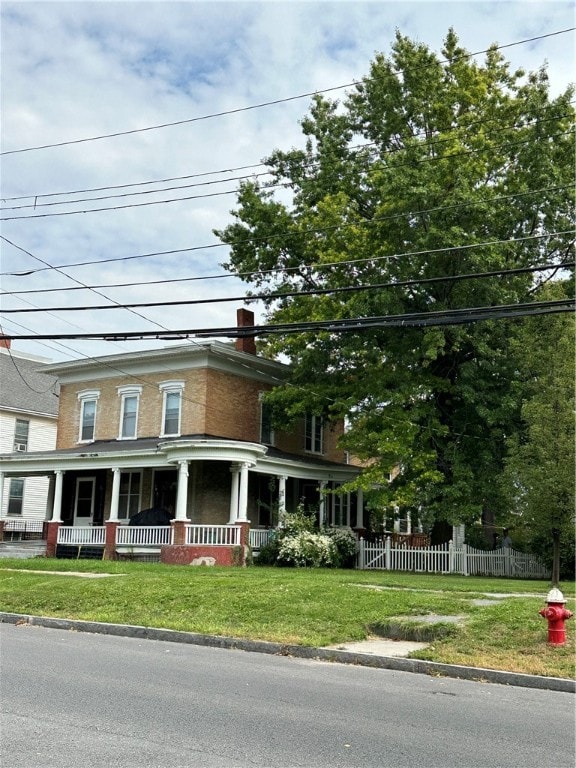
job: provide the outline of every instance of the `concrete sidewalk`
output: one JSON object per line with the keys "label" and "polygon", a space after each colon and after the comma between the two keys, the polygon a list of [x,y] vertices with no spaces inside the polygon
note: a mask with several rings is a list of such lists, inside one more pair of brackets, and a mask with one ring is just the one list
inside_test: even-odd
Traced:
{"label": "concrete sidewalk", "polygon": [[576,693],[576,681],[567,679],[544,677],[479,668],[451,665],[390,655],[394,647],[408,653],[413,649],[404,641],[370,640],[359,643],[341,644],[333,648],[314,648],[261,641],[257,641],[138,626],[51,618],[0,612],[0,623],[6,623],[37,626],[49,628],[189,644],[317,660],[432,675],[563,692]]}

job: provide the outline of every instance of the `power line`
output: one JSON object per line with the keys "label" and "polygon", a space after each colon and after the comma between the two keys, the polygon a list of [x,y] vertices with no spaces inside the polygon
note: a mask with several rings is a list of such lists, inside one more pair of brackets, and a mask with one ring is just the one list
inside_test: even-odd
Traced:
{"label": "power line", "polygon": [[[95,362],[109,369],[113,375],[119,374],[156,391],[158,386],[157,383],[150,382],[149,380],[129,372],[113,364],[107,358],[86,355],[66,345],[57,342],[58,346],[77,355],[90,362]],[[196,400],[187,395],[184,388],[182,395],[182,400],[187,403],[198,405],[204,408],[206,407],[206,403],[200,400]],[[177,373],[181,372],[181,368],[174,368],[164,363],[160,372],[167,373]],[[22,339],[25,337],[14,337],[4,331],[0,325],[0,331],[4,337],[14,339],[18,338]],[[18,323],[14,323],[21,327],[25,327]],[[51,349],[50,345],[43,344],[49,348]],[[197,341],[194,345],[199,346]],[[32,387],[27,384],[28,388]]]}
{"label": "power line", "polygon": [[[8,202],[22,200],[34,200],[34,204],[29,206],[19,206],[15,208],[5,208],[2,210],[13,210],[28,207],[38,207],[38,200],[44,198],[69,196],[92,192],[102,192],[108,190],[114,190],[180,181],[263,167],[267,167],[267,163],[261,162],[231,168],[167,178],[114,185],[48,193],[33,194],[2,198],[3,202]],[[106,199],[113,197],[129,196],[139,194],[152,194],[173,189],[218,184],[266,175],[270,175],[273,171],[268,171],[264,173],[256,173],[223,179],[216,179],[206,182],[143,192],[130,192],[123,195],[111,195],[97,199]],[[426,148],[434,148],[452,141],[452,134],[464,131],[468,132],[477,126],[493,123],[498,125],[498,134],[504,128],[494,117],[483,120],[476,120],[464,126],[456,126],[441,135],[449,134],[448,138],[440,139],[434,142],[426,141]],[[547,122],[557,121],[565,117],[569,117],[571,113],[561,113],[549,118],[535,118],[531,121],[505,126],[511,130],[522,130]],[[378,142],[368,142],[360,145],[354,145],[348,148],[350,152],[358,152],[378,146]],[[379,157],[397,154],[398,149],[379,152]],[[318,164],[319,160],[316,156],[303,164],[308,167]],[[427,136],[426,131],[419,131],[409,137],[415,140],[421,136]],[[553,103],[542,109],[540,114],[545,113],[555,108]],[[60,204],[71,204],[75,202],[84,202],[84,200],[69,200]],[[486,139],[493,134],[487,132]],[[438,158],[426,158],[431,161]],[[516,146],[515,144],[499,146]],[[59,204],[55,200],[52,205]],[[569,104],[575,103],[570,100]]]}
{"label": "power line", "polygon": [[[253,105],[238,108],[156,125],[78,139],[0,152],[0,155],[7,155],[59,147],[140,133],[202,121],[276,105],[356,86],[356,81],[337,86],[312,91],[294,96],[272,100]],[[445,59],[437,63],[450,63],[462,59],[468,59],[481,54],[525,44],[543,39],[560,35],[573,31],[576,27],[573,27],[498,46],[493,45],[486,49],[462,55],[451,60]]]}
{"label": "power line", "polygon": [[[15,371],[17,375],[27,389],[37,394],[42,395],[50,392],[56,396],[56,392],[54,392],[55,387],[55,383],[54,381],[45,389],[40,390],[35,388],[26,378],[22,370],[21,370],[9,346],[6,350]],[[4,337],[4,330],[0,324],[0,332]]]}
{"label": "power line", "polygon": [[[90,290],[98,295],[115,304],[117,308],[124,309],[123,305],[115,300],[96,290],[88,287],[86,284],[69,275],[60,268],[55,268],[57,271],[66,277],[84,288]],[[166,331],[167,329],[161,324],[148,318],[131,308],[126,308],[129,312],[151,324]],[[33,254],[20,246],[18,246],[3,237],[1,237],[19,250],[40,262],[49,266],[49,263]],[[194,344],[197,342],[191,342]]]}
{"label": "power line", "polygon": [[[271,171],[259,173],[197,183],[167,187],[160,189],[149,190],[106,195],[98,197],[75,199],[77,200],[54,201],[43,203],[37,203],[0,208],[0,211],[22,210],[32,208],[35,210],[42,207],[70,205],[78,204],[84,202],[88,202],[137,196],[159,194],[165,192],[182,189],[228,183],[235,181],[240,181],[257,178],[263,176],[269,176]],[[217,194],[230,194],[230,192],[221,192]],[[200,198],[205,196],[199,195]]]}
{"label": "power line", "polygon": [[[239,190],[235,189],[231,190],[139,203],[130,203],[126,205],[110,206],[72,211],[65,211],[17,216],[1,216],[0,221],[14,221],[99,212],[105,212],[194,200],[237,194]],[[395,164],[394,168],[386,168],[383,170],[395,170],[404,166],[455,159],[466,156],[487,152],[493,152],[498,149],[515,147],[535,143],[532,138],[521,142],[511,143],[483,148],[418,159],[413,159],[405,163]],[[73,205],[85,202],[148,194],[158,194],[169,189],[104,196],[99,198],[90,198],[60,202],[56,201],[46,203],[0,208],[0,212],[33,208],[67,205]],[[268,190],[281,188],[288,189],[291,185],[290,180],[279,183],[265,185],[264,189]],[[573,130],[557,134],[545,137],[546,140],[572,135]],[[174,187],[170,189],[183,189],[193,185],[185,185],[180,187]],[[255,176],[270,175],[270,171]]]}
{"label": "power line", "polygon": [[[262,167],[267,164],[261,162],[236,167],[198,173],[174,177],[114,185],[56,192],[33,194],[2,198],[4,202],[25,199],[37,199],[45,197],[50,197],[79,194],[87,192],[96,192],[100,191],[122,189],[127,187],[140,186],[186,180],[196,178],[234,172],[253,168]],[[213,183],[218,183],[225,180],[217,180]]]}
{"label": "power line", "polygon": [[15,340],[74,339],[129,340],[159,339],[170,340],[183,340],[192,337],[203,339],[218,337],[237,338],[325,331],[330,333],[357,332],[371,328],[401,327],[406,328],[462,324],[486,320],[496,320],[574,311],[576,305],[574,299],[466,308],[433,312],[408,313],[374,317],[278,324],[237,327],[178,329],[162,333],[152,331],[134,332],[101,332],[78,334],[40,334],[12,336],[6,337]]}
{"label": "power line", "polygon": [[[194,195],[157,201],[151,201],[140,203],[133,203],[126,205],[109,206],[95,209],[89,209],[73,211],[58,212],[17,216],[1,217],[0,221],[11,221],[24,220],[81,214],[119,210],[180,202],[198,199],[204,199],[228,195],[237,194],[237,189],[233,189],[225,192],[216,192],[199,195]],[[279,184],[273,186],[287,186],[284,184]],[[53,203],[61,205],[63,203]]]}
{"label": "power line", "polygon": [[[552,270],[569,269],[574,266],[574,262],[564,262],[559,264],[551,263],[538,266],[473,273],[407,280],[366,285],[353,285],[330,288],[324,288],[302,291],[298,290],[213,298],[136,303],[122,303],[121,308],[126,309],[201,305],[230,302],[280,299],[359,292],[395,288],[401,288],[459,281],[526,274]],[[59,307],[12,309],[0,310],[2,314],[49,312],[63,312],[96,311],[118,309],[118,303],[111,305],[73,306],[68,305]]]}
{"label": "power line", "polygon": [[[442,206],[416,211],[410,211],[346,223],[341,223],[330,227],[306,229],[302,234],[306,235],[311,234],[325,233],[349,227],[367,226],[408,216],[422,216],[426,214],[462,208],[520,198],[545,192],[560,191],[572,188],[571,184],[544,188],[527,192],[498,196],[490,199],[456,204],[448,206]],[[231,243],[215,243],[181,249],[177,249],[125,257],[119,257],[61,265],[57,267],[49,266],[49,269],[58,269],[109,263],[117,261],[127,262],[131,260],[203,250],[233,246],[243,241],[235,241]],[[13,276],[17,277],[28,276],[46,269],[37,269],[20,272],[2,272],[0,276]],[[271,235],[265,238],[252,238],[251,242],[256,244],[286,237],[286,232],[276,235]],[[6,237],[0,236],[5,241],[13,245]],[[265,274],[266,270],[258,273]]]}
{"label": "power line", "polygon": [[[468,244],[435,249],[398,253],[390,255],[366,257],[359,259],[349,259],[340,261],[311,264],[305,264],[298,267],[284,267],[266,270],[258,270],[258,276],[270,275],[285,272],[292,272],[304,269],[310,271],[321,271],[329,268],[356,265],[369,262],[373,263],[381,261],[416,256],[463,251],[481,247],[492,247],[496,245],[513,245],[527,241],[539,240],[547,238],[573,234],[575,230],[564,230],[542,234]],[[130,287],[171,283],[191,282],[229,278],[243,278],[252,276],[253,272],[243,272],[236,274],[229,273],[182,278],[87,286],[83,284],[79,287],[40,289],[32,289],[20,291],[0,291],[0,295],[18,296],[39,293],[68,292],[88,289]],[[0,236],[0,239],[30,255],[30,253],[14,243],[4,236]],[[4,273],[4,275],[21,276],[45,270],[35,270],[28,273]],[[147,255],[163,255],[173,251]],[[125,258],[145,258],[143,256]],[[66,266],[78,266],[78,263]]]}

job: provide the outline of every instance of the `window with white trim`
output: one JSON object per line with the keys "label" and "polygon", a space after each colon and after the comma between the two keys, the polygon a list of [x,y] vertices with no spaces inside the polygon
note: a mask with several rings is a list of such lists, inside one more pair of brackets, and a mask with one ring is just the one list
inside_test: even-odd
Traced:
{"label": "window with white trim", "polygon": [[29,420],[20,419],[16,419],[15,423],[14,446],[14,451],[25,452],[28,450],[29,429],[30,424]]}
{"label": "window with white trim", "polygon": [[8,501],[7,512],[8,516],[21,516],[23,509],[24,487],[24,479],[18,478],[12,478],[10,481],[8,497]]}
{"label": "window with white trim", "polygon": [[350,527],[351,498],[350,493],[337,494],[337,493],[332,496],[331,515],[331,525],[335,527]]}
{"label": "window with white trim", "polygon": [[321,416],[307,414],[305,418],[305,450],[310,452],[322,454],[323,452],[323,421]]}
{"label": "window with white trim", "polygon": [[120,476],[119,505],[118,503],[118,516],[120,520],[127,520],[137,513],[140,509],[141,477],[141,472],[122,472]]}
{"label": "window with white trim", "polygon": [[118,387],[118,393],[121,399],[119,439],[136,439],[140,395],[143,387],[135,387]]}
{"label": "window with white trim", "polygon": [[100,393],[98,390],[88,390],[78,393],[78,397],[80,404],[80,421],[79,442],[89,442],[95,440],[95,432],[97,409],[97,404]]}
{"label": "window with white trim", "polygon": [[168,381],[160,383],[159,387],[163,394],[162,425],[161,436],[179,436],[181,427],[182,396],[184,387],[184,381]]}

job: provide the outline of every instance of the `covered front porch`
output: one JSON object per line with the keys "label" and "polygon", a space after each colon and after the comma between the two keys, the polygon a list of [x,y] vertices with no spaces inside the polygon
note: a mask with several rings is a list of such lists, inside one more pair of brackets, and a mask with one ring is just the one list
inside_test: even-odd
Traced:
{"label": "covered front porch", "polygon": [[[143,556],[142,559],[159,560],[163,546],[175,544],[175,526],[113,526],[106,524],[100,526],[71,526],[59,525],[56,531],[50,534],[55,543],[55,554],[64,556],[67,549],[70,557],[81,557],[85,552],[94,557],[106,557],[107,545],[113,556],[128,559]],[[212,559],[217,560],[217,551],[212,547],[241,547],[243,528],[239,525],[202,525],[184,524],[184,546],[208,548],[208,554],[201,557],[206,561]],[[248,544],[252,552],[257,553],[273,534],[275,529],[250,528],[248,532]],[[213,564],[207,562],[197,564]]]}
{"label": "covered front porch", "polygon": [[[279,515],[302,504],[316,514],[319,524],[364,529],[362,494],[338,493],[339,486],[357,475],[356,467],[283,454],[260,444],[205,437],[191,437],[170,441],[134,441],[129,447],[116,441],[92,444],[81,451],[57,451],[13,457],[0,457],[0,493],[6,478],[48,475],[51,481],[48,507],[44,513],[47,554],[88,551],[106,558],[149,556],[165,562],[220,564],[244,564],[277,524]],[[135,525],[130,522],[142,510],[162,511],[167,519],[165,525]]]}

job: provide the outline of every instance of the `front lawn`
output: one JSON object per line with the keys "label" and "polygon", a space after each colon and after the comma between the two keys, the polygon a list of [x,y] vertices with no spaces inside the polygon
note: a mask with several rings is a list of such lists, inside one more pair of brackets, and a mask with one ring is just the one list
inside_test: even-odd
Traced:
{"label": "front lawn", "polygon": [[[436,641],[413,656],[436,661],[559,677],[574,677],[573,619],[567,622],[569,643],[563,648],[547,647],[546,621],[537,614],[550,587],[547,582],[455,576],[443,576],[373,571],[263,568],[197,568],[123,562],[41,559],[0,561],[0,610],[6,612],[155,627],[312,646],[323,646],[367,638],[371,628],[391,618],[429,614],[466,616],[466,621],[452,634]],[[526,596],[498,598],[490,605],[476,605],[472,600],[485,597],[485,592],[493,595],[514,593]],[[49,574],[47,570],[111,575],[103,579]],[[574,584],[561,586],[570,609],[574,611]]]}

